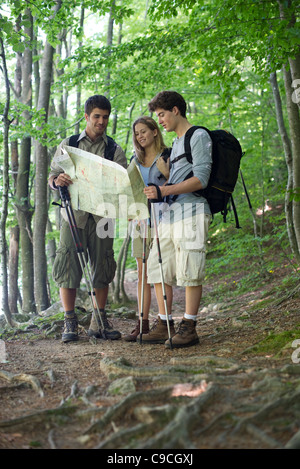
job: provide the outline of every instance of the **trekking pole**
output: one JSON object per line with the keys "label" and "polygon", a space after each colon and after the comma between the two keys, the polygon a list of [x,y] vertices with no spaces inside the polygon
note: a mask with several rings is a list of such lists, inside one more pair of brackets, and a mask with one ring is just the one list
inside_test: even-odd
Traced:
{"label": "trekking pole", "polygon": [[102,317],[99,308],[96,296],[94,289],[92,285],[92,278],[90,266],[86,259],[84,254],[84,250],[79,235],[73,211],[71,204],[71,201],[68,189],[66,186],[59,186],[59,190],[61,198],[63,203],[62,207],[65,208],[72,237],[75,245],[80,265],[88,288],[92,306],[97,324],[103,338],[106,339],[106,334],[104,325]]}
{"label": "trekking pole", "polygon": [[146,259],[146,236],[147,224],[147,220],[142,220],[143,232],[143,242],[142,263],[142,284],[141,288],[140,309],[140,344],[142,344],[142,328],[144,309],[144,297],[145,279]]}
{"label": "trekking pole", "polygon": [[[157,241],[158,258],[160,269],[161,280],[163,296],[165,313],[166,317],[168,333],[169,343],[170,341],[170,346],[171,350],[173,348],[171,335],[170,330],[169,318],[167,306],[167,297],[166,295],[164,279],[162,265],[162,258],[161,254],[160,243],[158,234],[158,230],[155,211],[155,202],[151,200],[150,199],[151,207],[151,211],[153,219],[155,231],[156,243]],[[155,184],[148,183],[150,184],[147,185],[154,185],[155,187]]]}

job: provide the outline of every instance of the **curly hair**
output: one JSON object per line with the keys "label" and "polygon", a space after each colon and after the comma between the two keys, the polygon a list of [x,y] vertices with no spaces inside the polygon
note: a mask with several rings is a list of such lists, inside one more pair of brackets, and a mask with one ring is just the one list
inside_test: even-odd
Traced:
{"label": "curly hair", "polygon": [[155,142],[155,146],[158,153],[162,152],[166,147],[165,142],[164,144],[163,138],[158,125],[154,119],[148,116],[141,116],[135,120],[132,127],[133,135],[133,143],[138,161],[142,164],[144,164],[145,158],[145,151],[143,147],[139,144],[136,138],[135,132],[135,128],[137,124],[143,124],[147,126],[152,131],[156,130],[157,132]]}
{"label": "curly hair", "polygon": [[185,101],[183,97],[178,93],[174,91],[161,91],[148,103],[148,107],[151,112],[155,112],[156,109],[161,108],[168,111],[172,111],[174,106],[178,107],[182,117],[186,117],[186,112],[187,106]]}

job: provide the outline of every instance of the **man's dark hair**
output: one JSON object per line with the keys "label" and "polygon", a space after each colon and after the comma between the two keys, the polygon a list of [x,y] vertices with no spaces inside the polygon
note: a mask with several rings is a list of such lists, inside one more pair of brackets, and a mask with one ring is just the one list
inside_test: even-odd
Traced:
{"label": "man's dark hair", "polygon": [[94,108],[97,108],[111,112],[111,106],[110,102],[105,96],[99,95],[95,95],[88,98],[85,103],[85,113],[89,115],[90,115]]}
{"label": "man's dark hair", "polygon": [[185,101],[183,97],[178,93],[174,91],[162,91],[155,96],[148,104],[148,109],[152,112],[159,108],[170,111],[174,108],[174,106],[178,107],[182,117],[186,117],[186,110],[187,106]]}

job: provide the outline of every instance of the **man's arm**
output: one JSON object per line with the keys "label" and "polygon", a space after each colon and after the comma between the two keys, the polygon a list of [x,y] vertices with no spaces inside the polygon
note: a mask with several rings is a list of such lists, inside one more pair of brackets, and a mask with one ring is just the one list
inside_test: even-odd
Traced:
{"label": "man's arm", "polygon": [[114,155],[113,161],[119,164],[125,168],[126,170],[127,166],[127,160],[124,152],[120,146],[118,144]]}
{"label": "man's arm", "polygon": [[50,171],[48,179],[48,183],[52,190],[57,190],[59,185],[60,186],[67,186],[72,183],[70,176],[69,176],[63,172],[62,168],[55,163],[55,159],[57,156],[62,154],[62,146],[67,144],[69,140],[68,138],[63,140],[57,148],[50,166]]}
{"label": "man's arm", "polygon": [[[161,192],[161,196],[163,197],[171,195],[176,195],[194,192],[203,188],[200,180],[194,176],[186,180],[176,184],[159,186]],[[157,199],[158,197],[157,190],[155,186],[147,186],[143,189],[145,194],[148,199]]]}

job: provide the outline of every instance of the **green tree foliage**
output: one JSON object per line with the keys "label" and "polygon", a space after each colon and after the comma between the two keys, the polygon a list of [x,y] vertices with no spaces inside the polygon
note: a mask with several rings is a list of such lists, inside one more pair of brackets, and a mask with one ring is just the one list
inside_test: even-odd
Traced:
{"label": "green tree foliage", "polygon": [[[112,102],[113,111],[109,129],[127,152],[128,159],[132,155],[131,124],[137,116],[148,113],[147,102],[161,89],[173,89],[183,94],[188,103],[188,117],[191,122],[213,128],[225,128],[231,131],[240,139],[245,155],[242,161],[242,169],[252,204],[250,211],[240,179],[234,192],[242,229],[235,231],[230,215],[227,225],[223,224],[221,216],[216,216],[212,229],[211,247],[208,264],[214,273],[226,264],[234,266],[234,261],[244,259],[258,267],[253,269],[260,275],[273,269],[264,264],[264,250],[279,243],[283,257],[299,261],[299,243],[297,253],[291,251],[285,225],[284,201],[288,176],[291,169],[287,166],[274,105],[274,100],[269,81],[270,73],[276,73],[282,102],[283,116],[291,141],[293,167],[297,168],[300,142],[295,129],[291,132],[287,105],[289,94],[295,92],[291,85],[296,76],[294,68],[288,83],[286,70],[299,58],[299,35],[297,2],[274,0],[266,1],[206,0],[115,0],[93,1],[63,0],[60,9],[54,13],[58,0],[28,2],[24,0],[9,0],[0,7],[0,36],[3,41],[8,62],[12,94],[9,111],[13,124],[10,128],[10,140],[21,142],[26,136],[48,148],[48,163],[63,136],[72,133],[77,122],[83,129],[82,110],[76,109],[76,95],[81,84],[81,102],[94,93],[107,94]],[[27,48],[33,51],[33,104],[27,104],[18,99],[13,85],[17,53],[22,58]],[[44,55],[46,38],[51,47],[55,48],[49,107],[37,107],[39,91],[39,73]],[[35,211],[33,183],[36,176],[36,160],[32,150],[28,191]],[[108,18],[113,7],[113,34],[111,42],[107,42]],[[297,213],[299,203],[295,194],[300,190],[294,177],[291,191],[294,195],[293,210]],[[10,203],[7,223],[15,223],[16,214]],[[31,39],[27,31],[30,24],[29,10],[34,19],[34,33]],[[51,271],[48,267],[51,296],[55,298],[56,287],[51,285]],[[55,228],[54,211],[48,202],[51,222]],[[171,145],[174,135],[164,134],[165,142]],[[58,231],[54,230],[50,237],[58,238]],[[6,101],[1,87],[1,104]],[[18,118],[28,112],[30,119]],[[64,107],[64,114],[58,109],[62,102]],[[230,251],[225,247],[232,238]],[[84,15],[83,27],[80,20],[83,11]],[[3,115],[4,104],[0,108]]]}

